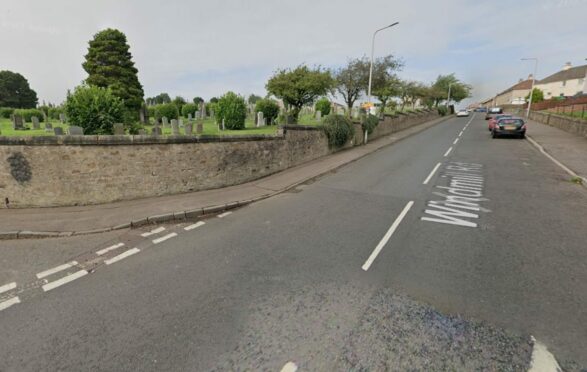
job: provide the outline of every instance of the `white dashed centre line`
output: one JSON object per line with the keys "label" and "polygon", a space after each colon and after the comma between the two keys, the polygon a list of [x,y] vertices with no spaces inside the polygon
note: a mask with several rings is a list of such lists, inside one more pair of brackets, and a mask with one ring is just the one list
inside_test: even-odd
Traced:
{"label": "white dashed centre line", "polygon": [[298,367],[295,363],[291,362],[287,362],[282,368],[280,372],[296,372],[298,368]]}
{"label": "white dashed centre line", "polygon": [[366,271],[368,270],[382,249],[391,237],[399,225],[410,209],[414,203],[414,201],[409,201],[383,237],[369,257],[362,267],[363,270]]}
{"label": "white dashed centre line", "polygon": [[451,152],[453,148],[454,147],[450,147],[446,152],[444,155],[444,157],[447,157]]}
{"label": "white dashed centre line", "polygon": [[459,138],[456,138],[453,143],[453,145],[456,145],[459,140]]}
{"label": "white dashed centre line", "polygon": [[228,211],[223,213],[218,215],[218,218],[222,218],[227,216],[233,213],[230,211]]}
{"label": "white dashed centre line", "polygon": [[119,243],[117,244],[116,244],[98,251],[95,253],[98,255],[102,255],[108,252],[116,249],[121,247],[125,245],[124,243]]}
{"label": "white dashed centre line", "polygon": [[141,234],[142,237],[147,237],[152,235],[157,234],[165,230],[165,227],[161,227],[157,228],[148,232]]}
{"label": "white dashed centre line", "polygon": [[107,265],[117,262],[125,258],[133,255],[140,252],[140,250],[139,249],[135,247],[120,254],[112,258],[106,260],[103,262]]}
{"label": "white dashed centre line", "polygon": [[64,264],[48,270],[36,274],[37,278],[40,279],[51,275],[77,265],[79,263],[76,261],[71,261],[71,262]]}
{"label": "white dashed centre line", "polygon": [[6,292],[15,288],[16,288],[16,282],[11,282],[13,283],[9,283],[2,286],[0,286],[0,294]]}
{"label": "white dashed centre line", "polygon": [[2,302],[0,302],[0,311],[4,310],[12,306],[21,302],[19,298],[20,297],[14,297],[10,299]]}
{"label": "white dashed centre line", "polygon": [[164,236],[153,240],[153,244],[157,244],[174,237],[177,236],[177,233],[173,232],[173,233],[168,234]]}
{"label": "white dashed centre line", "polygon": [[82,277],[88,274],[88,271],[84,270],[80,270],[70,275],[64,277],[60,279],[53,282],[48,283],[42,286],[43,290],[46,292],[53,289],[70,282]]}
{"label": "white dashed centre line", "polygon": [[458,136],[461,137],[463,135],[463,131],[461,131]]}
{"label": "white dashed centre line", "polygon": [[424,185],[428,184],[428,183],[431,179],[435,173],[441,165],[441,163],[437,163],[437,165],[436,165],[428,176],[423,183]]}
{"label": "white dashed centre line", "polygon": [[185,231],[189,231],[196,228],[201,226],[205,224],[205,223],[206,222],[200,221],[196,223],[183,228]]}

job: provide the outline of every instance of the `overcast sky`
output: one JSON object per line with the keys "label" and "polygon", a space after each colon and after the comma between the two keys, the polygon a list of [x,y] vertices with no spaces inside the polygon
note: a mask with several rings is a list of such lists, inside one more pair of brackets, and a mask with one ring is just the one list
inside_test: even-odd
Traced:
{"label": "overcast sky", "polygon": [[264,84],[275,69],[305,63],[333,67],[343,65],[348,58],[369,54],[372,31],[395,21],[401,22],[397,27],[377,34],[375,55],[395,54],[406,62],[400,76],[407,79],[431,82],[439,74],[456,73],[457,77],[473,86],[474,98],[479,99],[491,96],[527,76],[533,69],[532,62],[521,62],[520,57],[540,57],[538,77],[542,78],[559,70],[567,60],[574,65],[587,64],[587,0],[412,0],[408,1],[388,0],[335,1],[331,0],[206,0],[159,1],[151,0],[0,0],[0,68],[22,73],[42,100],[59,103],[64,99],[67,89],[72,89],[87,76],[81,66],[90,39],[99,30],[110,27],[119,29],[126,34],[146,97],[162,92],[187,97],[202,96],[207,99],[230,90],[243,94],[265,94]]}

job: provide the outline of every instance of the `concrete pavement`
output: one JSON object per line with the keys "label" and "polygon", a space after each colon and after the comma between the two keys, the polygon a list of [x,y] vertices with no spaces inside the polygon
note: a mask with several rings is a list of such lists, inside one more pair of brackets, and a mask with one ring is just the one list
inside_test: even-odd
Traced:
{"label": "concrete pavement", "polygon": [[[567,371],[587,367],[587,319],[585,230],[587,192],[524,140],[490,138],[483,119],[452,119],[340,168],[326,176],[228,214],[204,220],[197,226],[192,222],[163,225],[165,229],[154,233],[156,226],[146,226],[117,236],[96,234],[86,245],[81,237],[42,240],[50,250],[70,238],[86,248],[69,257],[34,268],[40,272],[74,260],[78,263],[46,278],[51,284],[84,270],[90,273],[45,292],[34,274],[19,276],[16,290],[7,291],[1,301],[18,294],[22,302],[0,311],[0,370],[278,370],[290,361],[303,370],[375,369],[522,370],[530,366],[530,334],[547,345]],[[109,265],[105,263],[136,247],[140,251]],[[22,240],[18,249],[26,252],[35,240]],[[121,242],[125,244],[102,255],[96,254]],[[364,264],[381,247],[368,268]]]}

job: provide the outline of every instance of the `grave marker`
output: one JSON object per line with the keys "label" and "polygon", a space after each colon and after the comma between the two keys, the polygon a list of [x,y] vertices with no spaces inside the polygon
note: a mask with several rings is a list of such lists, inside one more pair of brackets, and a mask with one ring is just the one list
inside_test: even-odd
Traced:
{"label": "grave marker", "polygon": [[32,129],[36,130],[40,129],[40,127],[39,118],[37,116],[33,116],[31,117],[32,125]]}
{"label": "grave marker", "polygon": [[78,126],[70,126],[68,130],[70,136],[71,135],[83,135],[83,128]]}
{"label": "grave marker", "polygon": [[63,128],[61,127],[55,127],[54,129],[53,127],[54,135],[64,135]]}
{"label": "grave marker", "polygon": [[115,123],[113,126],[114,131],[114,135],[123,135],[125,134],[124,125],[121,123]]}
{"label": "grave marker", "polygon": [[185,135],[190,136],[192,135],[193,125],[192,123],[188,123],[185,125],[184,132],[185,130]]}
{"label": "grave marker", "polygon": [[172,135],[177,136],[180,134],[179,131],[178,121],[176,119],[172,119],[171,121]]}
{"label": "grave marker", "polygon": [[168,125],[168,118],[164,116],[161,119],[163,127],[167,127]]}
{"label": "grave marker", "polygon": [[257,114],[257,127],[264,126],[265,124],[264,116],[262,111],[259,111]]}
{"label": "grave marker", "polygon": [[203,132],[203,124],[202,122],[198,122],[196,125],[196,134],[202,134]]}
{"label": "grave marker", "polygon": [[24,127],[23,118],[21,115],[17,114],[13,115],[13,129],[16,130],[22,130],[26,129]]}

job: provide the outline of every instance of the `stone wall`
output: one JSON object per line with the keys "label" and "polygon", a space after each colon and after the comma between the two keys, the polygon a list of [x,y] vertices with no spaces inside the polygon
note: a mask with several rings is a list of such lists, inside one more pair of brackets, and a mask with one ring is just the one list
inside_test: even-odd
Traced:
{"label": "stone wall", "polygon": [[581,136],[587,137],[587,120],[583,120],[578,118],[574,118],[542,111],[530,111],[530,119],[534,120],[538,122],[552,126],[573,134]]}
{"label": "stone wall", "polygon": [[385,115],[373,132],[368,138],[369,140],[374,139],[391,134],[422,123],[438,118],[438,113],[435,111],[424,111],[422,112],[405,114],[395,115]]}
{"label": "stone wall", "polygon": [[[275,135],[247,136],[170,136],[166,137],[146,136],[65,136],[31,137],[0,137],[0,197],[4,208],[4,200],[8,199],[11,207],[41,207],[94,204],[218,188],[248,182],[332,153],[325,135],[319,128],[287,125],[283,129],[283,133]],[[386,117],[377,128],[372,139],[438,117],[429,113],[402,118]],[[345,147],[362,144],[361,133]]]}

